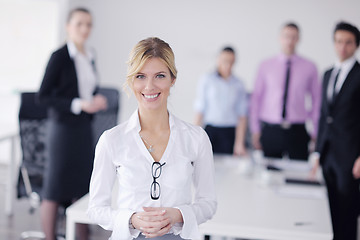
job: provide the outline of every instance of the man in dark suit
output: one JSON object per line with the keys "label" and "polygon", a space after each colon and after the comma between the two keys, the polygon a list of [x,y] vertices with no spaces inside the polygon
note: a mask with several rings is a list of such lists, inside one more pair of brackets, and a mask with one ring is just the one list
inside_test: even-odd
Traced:
{"label": "man in dark suit", "polygon": [[350,24],[343,22],[339,22],[336,26],[334,33],[334,41],[335,49],[338,59],[334,67],[325,72],[323,79],[322,102],[317,145],[316,150],[320,155],[320,162],[327,187],[333,227],[334,239],[339,240],[356,240],[358,210],[360,205],[359,190],[360,166],[360,66],[355,57],[355,53],[358,48],[360,39],[360,34],[358,29]]}

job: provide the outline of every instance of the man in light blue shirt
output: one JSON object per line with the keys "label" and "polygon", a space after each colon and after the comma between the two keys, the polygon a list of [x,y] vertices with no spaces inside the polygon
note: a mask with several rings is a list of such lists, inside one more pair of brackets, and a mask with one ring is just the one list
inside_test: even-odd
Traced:
{"label": "man in light blue shirt", "polygon": [[195,124],[204,126],[212,144],[214,153],[221,153],[238,155],[242,155],[246,154],[245,142],[247,106],[247,99],[245,87],[241,81],[232,74],[232,68],[235,61],[235,51],[230,47],[225,47],[219,54],[216,71],[206,75],[201,79],[200,78],[195,105],[196,117]]}

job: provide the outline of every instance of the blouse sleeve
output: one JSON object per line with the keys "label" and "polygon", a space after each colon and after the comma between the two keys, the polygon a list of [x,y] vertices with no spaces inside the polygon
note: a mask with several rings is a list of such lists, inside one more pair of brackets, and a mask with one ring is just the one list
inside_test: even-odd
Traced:
{"label": "blouse sleeve", "polygon": [[105,132],[100,138],[96,147],[94,165],[90,183],[90,189],[89,194],[90,196],[87,214],[94,223],[98,224],[104,229],[112,231],[112,239],[123,240],[129,240],[135,238],[139,235],[140,231],[129,228],[129,219],[135,211],[128,209],[113,209],[111,206],[113,185],[116,179],[116,167],[113,163],[112,160],[114,156],[111,150],[108,146],[108,141],[109,141]]}
{"label": "blouse sleeve", "polygon": [[261,64],[258,71],[257,77],[256,77],[254,89],[251,97],[250,104],[250,127],[251,131],[253,134],[260,133],[261,129],[260,120],[260,113],[262,101],[263,92],[265,87],[264,66],[265,65]]}
{"label": "blouse sleeve", "polygon": [[236,111],[238,117],[246,117],[247,115],[248,110],[247,108],[248,104],[247,93],[245,89],[245,87],[243,83],[239,81],[239,85],[237,93],[237,97]]}
{"label": "blouse sleeve", "polygon": [[315,139],[317,135],[318,131],[318,124],[320,112],[321,98],[321,86],[318,75],[317,69],[315,65],[313,65],[312,68],[312,72],[310,78],[310,90],[312,102],[312,106],[310,114],[313,126],[313,128],[311,136]]}
{"label": "blouse sleeve", "polygon": [[180,235],[183,239],[198,239],[201,237],[198,229],[198,225],[212,218],[216,211],[217,207],[217,203],[215,191],[214,170],[214,163],[211,143],[207,135],[203,129],[200,129],[200,139],[199,150],[197,158],[194,162],[194,168],[193,181],[195,189],[195,196],[193,204],[180,206],[176,207],[181,211],[184,221]]}

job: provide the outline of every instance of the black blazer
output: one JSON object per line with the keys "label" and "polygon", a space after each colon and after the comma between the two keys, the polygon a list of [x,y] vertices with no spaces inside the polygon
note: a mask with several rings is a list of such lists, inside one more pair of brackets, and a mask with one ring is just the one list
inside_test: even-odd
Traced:
{"label": "black blazer", "polygon": [[78,81],[74,61],[70,57],[67,46],[65,45],[52,54],[46,68],[44,76],[38,95],[39,102],[48,106],[48,117],[60,122],[75,124],[73,123],[81,123],[85,119],[91,119],[91,115],[81,111],[80,115],[76,115],[71,112],[71,103],[73,99],[79,97]]}
{"label": "black blazer", "polygon": [[[351,170],[356,159],[356,158],[360,156],[360,66],[357,61],[346,78],[341,89],[335,99],[334,103],[330,104],[327,99],[327,90],[332,69],[325,72],[323,80],[321,113],[320,116],[318,137],[316,151],[323,155],[325,154],[326,149],[324,144],[329,143],[329,146],[335,149],[336,157],[341,163],[339,166],[343,169]],[[325,160],[321,156],[320,160],[323,164]]]}

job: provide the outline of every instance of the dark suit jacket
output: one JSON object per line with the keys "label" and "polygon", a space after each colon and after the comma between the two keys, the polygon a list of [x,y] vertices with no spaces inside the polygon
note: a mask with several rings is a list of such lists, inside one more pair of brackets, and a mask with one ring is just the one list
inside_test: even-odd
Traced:
{"label": "dark suit jacket", "polygon": [[[360,156],[360,66],[357,61],[346,78],[333,104],[330,104],[327,99],[327,89],[332,69],[325,72],[323,80],[322,99],[321,114],[320,114],[318,138],[316,149],[322,156],[326,155],[326,143],[335,151],[337,161],[339,161],[339,167],[347,171],[351,170],[356,159],[356,158]],[[319,159],[323,165],[326,160],[322,157]]]}
{"label": "dark suit jacket", "polygon": [[66,44],[52,54],[46,68],[45,73],[38,95],[39,101],[48,106],[49,110],[48,113],[50,118],[54,119],[57,121],[65,123],[81,123],[82,120],[90,118],[92,116],[82,111],[80,115],[76,115],[71,112],[71,103],[73,99],[79,97],[78,81],[74,61],[70,57],[67,46]]}

